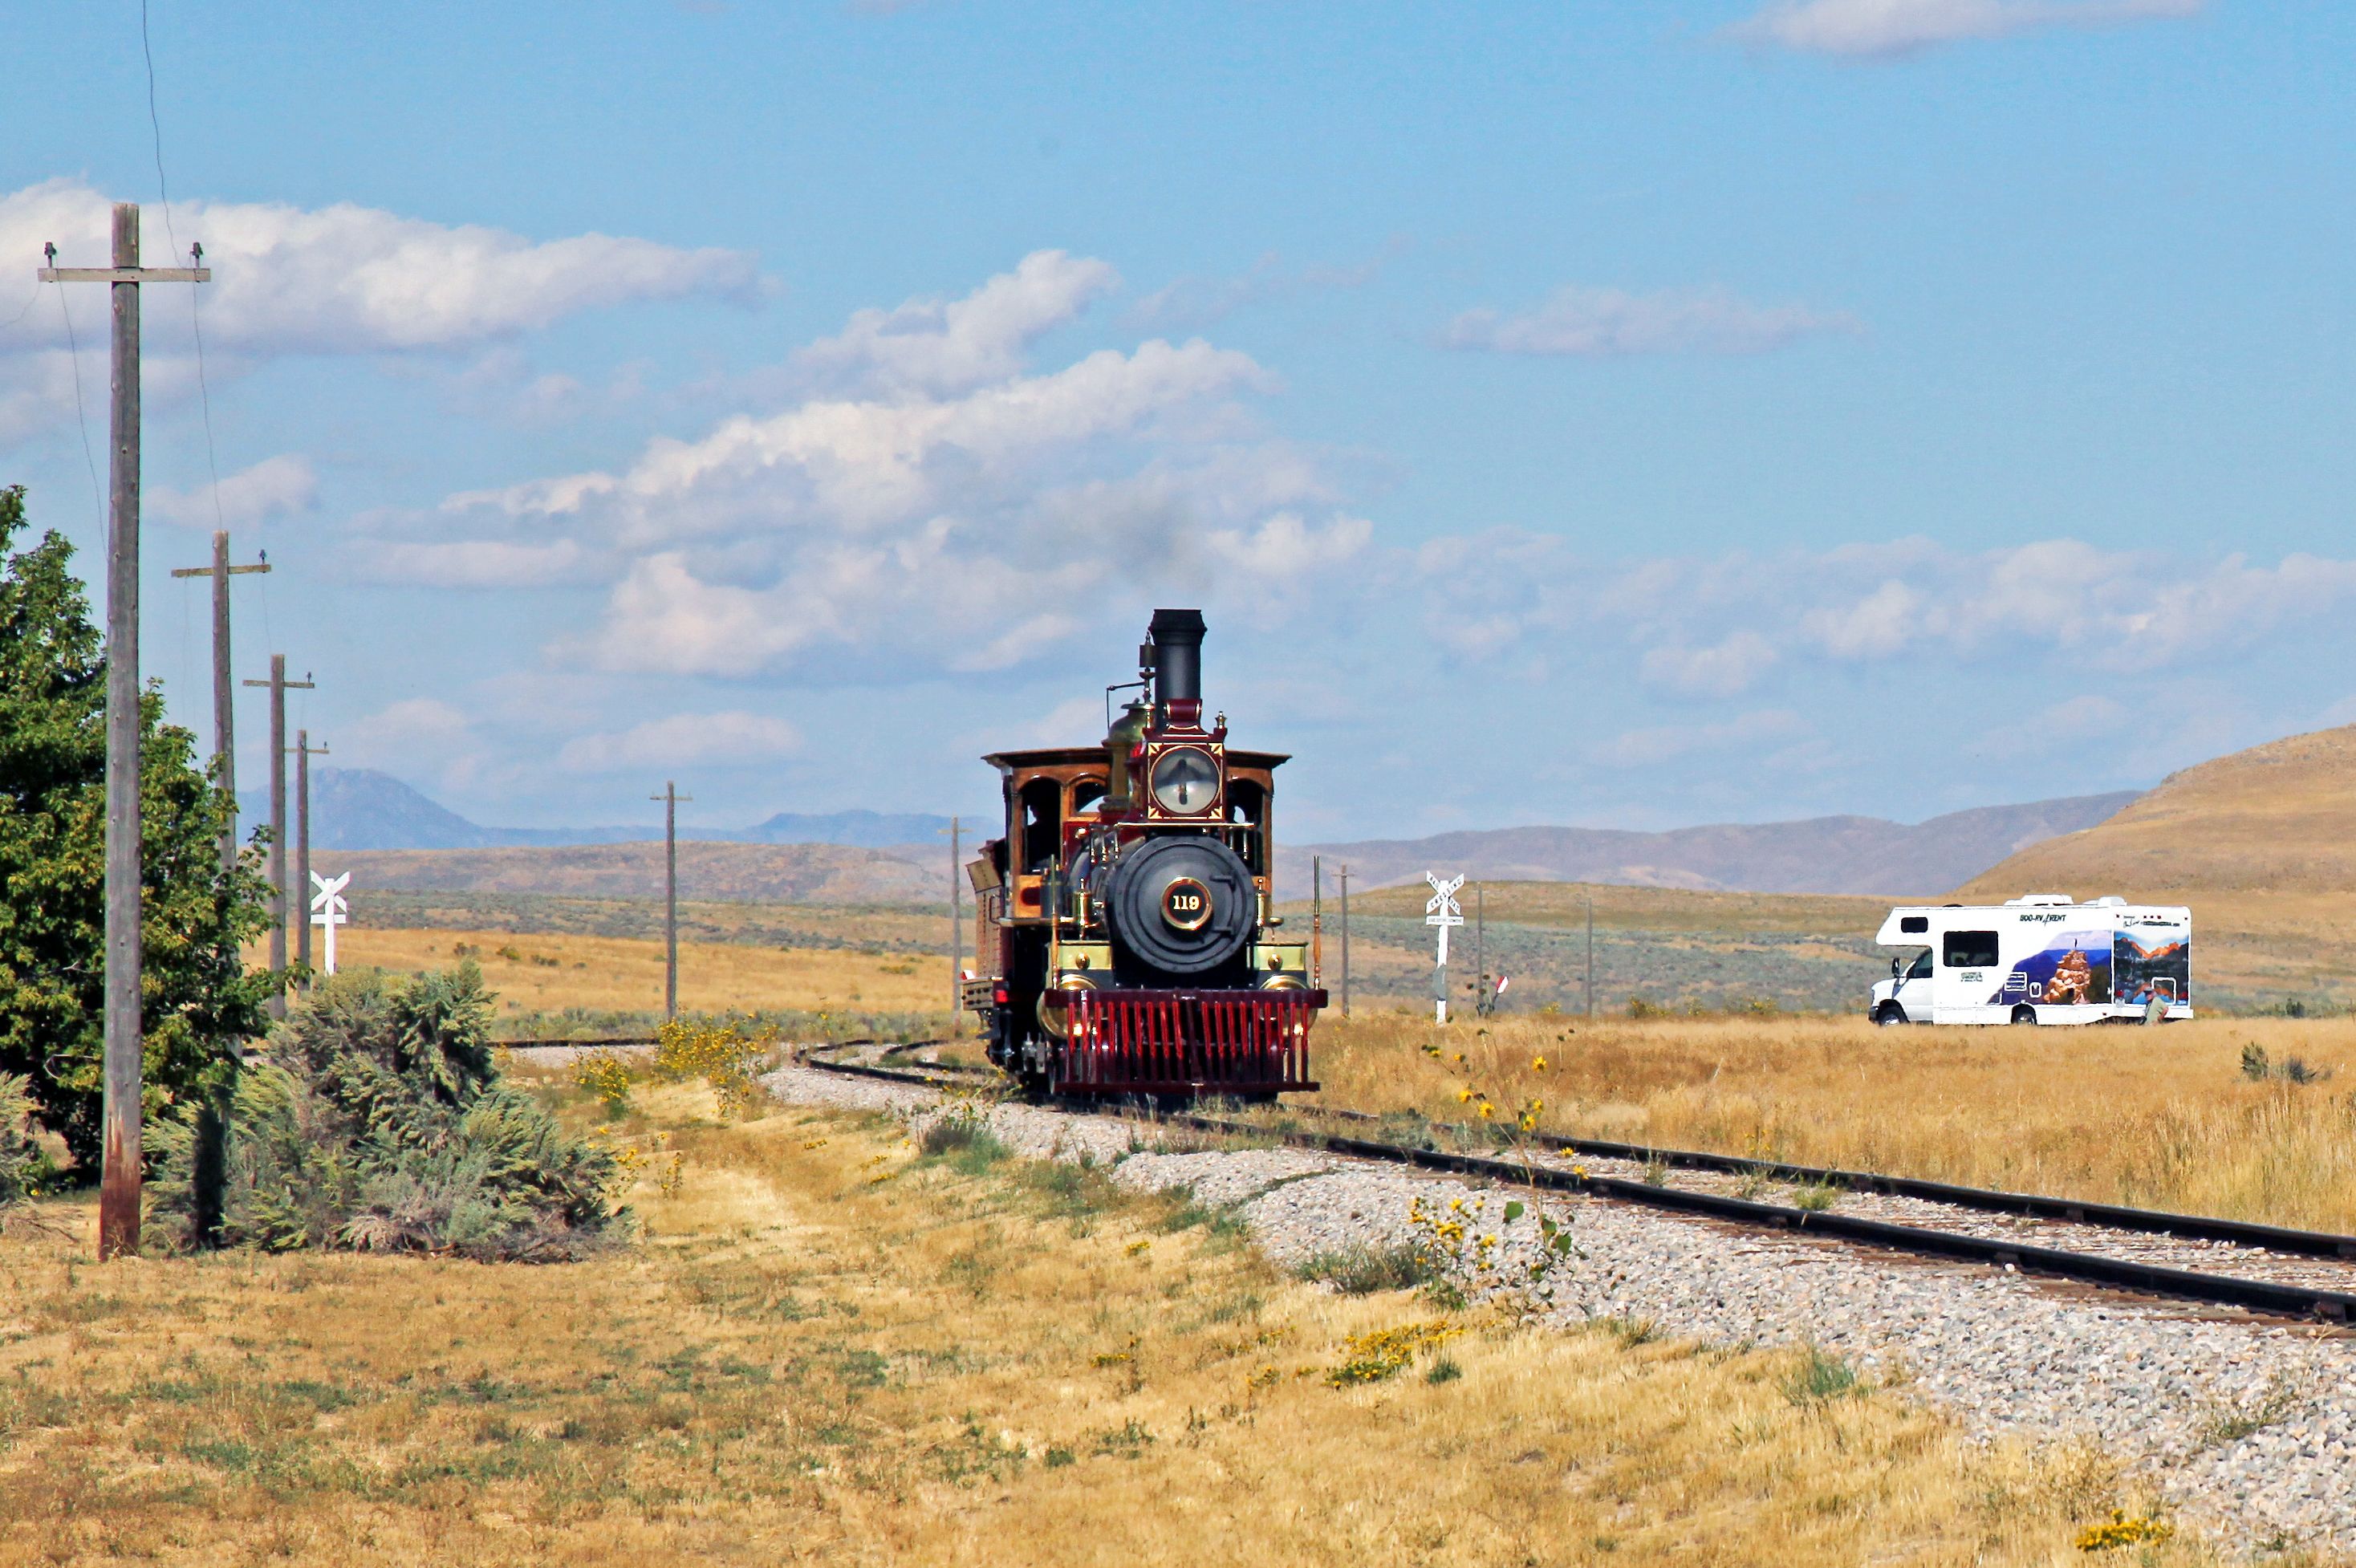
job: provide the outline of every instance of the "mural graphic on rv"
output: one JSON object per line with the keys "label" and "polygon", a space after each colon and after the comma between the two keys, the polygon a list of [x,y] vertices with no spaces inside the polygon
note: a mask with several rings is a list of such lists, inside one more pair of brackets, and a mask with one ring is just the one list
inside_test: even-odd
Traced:
{"label": "mural graphic on rv", "polygon": [[2111,932],[2082,931],[2054,932],[2047,947],[2015,964],[1989,1001],[1990,1004],[2012,1004],[2025,1002],[2052,1004],[2107,1004],[2113,1000]]}
{"label": "mural graphic on rv", "polygon": [[2144,1005],[2156,996],[2170,1004],[2190,1002],[2190,926],[2162,926],[2146,933],[2152,940],[2149,947],[2123,930],[2115,934],[2115,987],[2119,1002]]}

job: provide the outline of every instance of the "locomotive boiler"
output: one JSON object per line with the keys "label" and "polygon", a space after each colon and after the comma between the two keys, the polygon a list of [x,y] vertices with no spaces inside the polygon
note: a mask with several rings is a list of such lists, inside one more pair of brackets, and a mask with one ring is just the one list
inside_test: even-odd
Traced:
{"label": "locomotive boiler", "polygon": [[1280,939],[1282,918],[1273,910],[1273,776],[1285,756],[1232,748],[1224,713],[1205,722],[1201,685],[1204,618],[1194,609],[1156,609],[1135,681],[1107,689],[1135,692],[1098,746],[999,752],[983,758],[1001,773],[1005,827],[966,868],[977,896],[977,973],[966,982],[965,1001],[987,1024],[990,1058],[1035,1094],[1180,1096],[1211,1093],[1258,1099],[1318,1087],[1309,1077],[1309,1032],[1324,1002],[1309,942]]}

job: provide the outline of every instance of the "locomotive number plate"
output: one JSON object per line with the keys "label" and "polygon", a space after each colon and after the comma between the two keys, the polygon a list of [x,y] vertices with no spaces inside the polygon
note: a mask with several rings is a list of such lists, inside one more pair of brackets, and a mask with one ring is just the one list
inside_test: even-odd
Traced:
{"label": "locomotive number plate", "polygon": [[1210,892],[1203,883],[1192,877],[1180,877],[1173,880],[1163,891],[1162,901],[1165,920],[1176,929],[1191,932],[1202,929],[1211,918],[1213,908]]}

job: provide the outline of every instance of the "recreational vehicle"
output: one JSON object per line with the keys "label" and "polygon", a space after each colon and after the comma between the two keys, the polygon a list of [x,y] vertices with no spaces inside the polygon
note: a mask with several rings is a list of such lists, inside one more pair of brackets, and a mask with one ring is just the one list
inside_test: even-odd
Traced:
{"label": "recreational vehicle", "polygon": [[1902,950],[1890,964],[1890,978],[1873,986],[1868,1012],[1878,1024],[2083,1024],[2115,1020],[2169,1021],[2192,1017],[2190,975],[2190,915],[2188,908],[2131,905],[2115,896],[2079,905],[2064,895],[2037,894],[1993,906],[1904,906],[1892,909],[1875,940],[1879,945]]}

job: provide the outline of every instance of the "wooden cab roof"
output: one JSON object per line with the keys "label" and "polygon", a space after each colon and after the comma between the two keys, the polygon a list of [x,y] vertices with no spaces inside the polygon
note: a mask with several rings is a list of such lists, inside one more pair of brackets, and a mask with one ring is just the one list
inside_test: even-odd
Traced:
{"label": "wooden cab roof", "polygon": [[[1049,747],[987,754],[981,760],[1006,772],[1021,774],[1052,773],[1076,768],[1101,768],[1107,764],[1107,747],[1100,744],[1087,746]],[[1249,751],[1229,746],[1224,754],[1231,768],[1268,773],[1290,759],[1290,755]]]}

